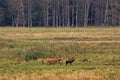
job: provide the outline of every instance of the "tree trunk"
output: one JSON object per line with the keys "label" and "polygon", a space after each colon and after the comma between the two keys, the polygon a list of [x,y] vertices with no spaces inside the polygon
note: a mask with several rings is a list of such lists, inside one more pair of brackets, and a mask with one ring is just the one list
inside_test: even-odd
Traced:
{"label": "tree trunk", "polygon": [[106,0],[106,4],[104,5],[106,5],[105,9],[105,13],[103,26],[107,26],[108,24],[107,23],[108,11],[108,0]]}
{"label": "tree trunk", "polygon": [[28,27],[32,27],[32,1],[30,0],[28,0]]}
{"label": "tree trunk", "polygon": [[85,12],[84,21],[84,26],[88,26],[88,20],[89,10],[92,0],[85,0],[85,5],[84,3],[85,8]]}
{"label": "tree trunk", "polygon": [[47,6],[46,11],[47,9],[46,13],[47,11],[46,20],[46,25],[48,28],[49,24],[49,8]]}
{"label": "tree trunk", "polygon": [[72,26],[74,26],[74,4],[72,7]]}

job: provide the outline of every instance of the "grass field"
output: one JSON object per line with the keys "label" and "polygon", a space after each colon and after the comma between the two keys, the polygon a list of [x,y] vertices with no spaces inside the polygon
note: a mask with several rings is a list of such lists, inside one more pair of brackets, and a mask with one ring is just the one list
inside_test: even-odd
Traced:
{"label": "grass field", "polygon": [[[22,28],[4,27],[6,28],[1,27],[0,30],[0,80],[120,80],[120,28],[110,28],[112,27],[106,28],[55,28]],[[63,60],[63,64],[61,65],[57,64],[53,65],[47,65],[47,59],[50,58],[62,58]],[[76,59],[74,63],[70,66],[66,66],[65,64],[65,60],[70,57],[74,57]],[[87,58],[91,59],[91,63],[80,61],[84,59]],[[41,59],[43,59],[46,61],[46,64],[44,65],[41,64]],[[30,60],[31,56],[37,57],[37,60]]]}

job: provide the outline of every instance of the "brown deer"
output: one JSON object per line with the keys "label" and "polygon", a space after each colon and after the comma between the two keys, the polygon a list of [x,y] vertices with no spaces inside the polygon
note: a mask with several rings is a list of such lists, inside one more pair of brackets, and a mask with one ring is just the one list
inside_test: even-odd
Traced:
{"label": "brown deer", "polygon": [[91,61],[91,59],[87,58],[86,58],[82,60],[82,62],[86,62],[90,63]]}
{"label": "brown deer", "polygon": [[70,65],[76,60],[74,58],[70,58],[66,60],[66,65],[70,64]]}
{"label": "brown deer", "polygon": [[45,64],[44,60],[41,60],[42,65],[44,65]]}
{"label": "brown deer", "polygon": [[60,58],[55,58],[51,59],[48,59],[48,63],[49,65],[53,65],[57,63],[61,65],[62,65],[62,59]]}

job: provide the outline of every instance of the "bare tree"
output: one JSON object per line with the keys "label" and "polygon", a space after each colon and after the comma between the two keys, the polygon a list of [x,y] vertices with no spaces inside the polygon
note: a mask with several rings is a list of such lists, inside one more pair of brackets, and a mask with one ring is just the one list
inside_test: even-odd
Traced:
{"label": "bare tree", "polygon": [[12,26],[17,26],[15,27],[21,26],[25,26],[25,18],[24,11],[23,0],[15,1],[17,0],[7,0],[8,4],[8,9],[11,15],[12,19]]}
{"label": "bare tree", "polygon": [[28,27],[32,27],[32,0],[27,0],[28,10]]}
{"label": "bare tree", "polygon": [[106,5],[105,10],[104,22],[103,25],[105,26],[106,25],[107,27],[107,23],[108,11],[108,4],[109,4],[108,0],[106,0],[106,4],[104,5]]}
{"label": "bare tree", "polygon": [[85,1],[84,4],[85,8],[84,6],[85,10],[84,22],[84,26],[87,26],[88,22],[88,19],[89,11],[92,0],[83,0]]}

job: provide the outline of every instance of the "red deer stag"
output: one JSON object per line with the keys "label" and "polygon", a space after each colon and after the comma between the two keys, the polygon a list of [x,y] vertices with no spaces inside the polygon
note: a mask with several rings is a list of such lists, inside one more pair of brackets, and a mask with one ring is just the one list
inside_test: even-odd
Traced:
{"label": "red deer stag", "polygon": [[70,58],[66,60],[66,65],[70,64],[70,65],[76,60],[74,58]]}

